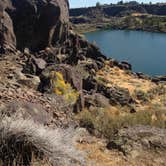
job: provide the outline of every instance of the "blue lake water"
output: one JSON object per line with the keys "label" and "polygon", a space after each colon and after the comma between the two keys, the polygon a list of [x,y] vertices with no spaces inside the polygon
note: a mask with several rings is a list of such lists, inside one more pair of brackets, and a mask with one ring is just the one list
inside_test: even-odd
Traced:
{"label": "blue lake water", "polygon": [[151,75],[166,75],[166,34],[162,33],[145,32],[141,31],[137,31],[117,30],[103,30],[101,31],[91,32],[85,33],[85,37],[91,42],[94,42],[100,48],[103,53],[109,57],[116,59],[120,61],[127,61],[132,64],[133,68],[133,71],[138,72],[142,72]]}

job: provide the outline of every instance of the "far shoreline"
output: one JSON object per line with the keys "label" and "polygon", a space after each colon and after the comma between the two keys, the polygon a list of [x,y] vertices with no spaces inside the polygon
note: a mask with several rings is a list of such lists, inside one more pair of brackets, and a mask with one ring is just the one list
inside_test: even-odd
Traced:
{"label": "far shoreline", "polygon": [[93,32],[107,30],[120,30],[135,31],[140,31],[144,32],[159,33],[166,34],[166,31],[162,31],[150,30],[140,29],[134,28],[136,29],[124,28],[120,28],[104,27],[105,24],[100,24],[101,26],[103,25],[103,27],[99,28],[97,28],[97,26],[93,24],[76,24],[78,25],[74,25],[74,30],[78,33],[83,34]]}

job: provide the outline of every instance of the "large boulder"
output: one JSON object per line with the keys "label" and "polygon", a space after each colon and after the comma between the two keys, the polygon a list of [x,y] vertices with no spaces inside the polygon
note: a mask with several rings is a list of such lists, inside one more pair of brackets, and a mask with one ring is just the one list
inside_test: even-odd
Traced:
{"label": "large boulder", "polygon": [[9,1],[3,0],[1,1],[0,2],[0,53],[4,53],[6,49],[11,49],[15,48],[16,44],[16,39],[13,29],[13,23],[9,15],[8,14],[8,13],[4,10],[8,7],[12,5],[8,2]]}
{"label": "large boulder", "polygon": [[[2,47],[4,43],[11,45],[16,45],[16,38],[17,40],[17,47],[21,50],[27,47],[32,50],[39,50],[65,40],[67,35],[68,27],[69,16],[68,11],[69,5],[67,0],[49,0],[51,1],[41,0],[34,1],[28,0],[3,0],[0,4],[0,21],[1,19],[0,26],[1,24],[0,31],[0,42]],[[14,28],[14,33],[13,31]]]}
{"label": "large boulder", "polygon": [[99,84],[98,87],[98,91],[99,93],[103,93],[105,97],[106,95],[107,99],[108,97],[110,101],[110,104],[114,105],[119,104],[122,106],[128,105],[128,106],[134,103],[135,102],[132,98],[130,94],[128,89],[122,88],[117,86],[109,88],[104,86],[101,84]]}
{"label": "large boulder", "polygon": [[[39,89],[41,92],[45,92],[54,93],[52,85],[53,86],[51,82],[55,79],[55,81],[60,73],[60,77],[62,76],[65,82],[66,83],[67,83],[79,94],[77,100],[74,104],[74,109],[73,107],[74,112],[77,112],[83,110],[84,106],[84,101],[82,91],[82,77],[79,71],[78,71],[73,67],[69,65],[64,64],[61,64],[57,65],[53,65],[46,68],[42,73],[40,79],[41,77],[41,83],[39,87]],[[59,84],[62,84],[61,86],[64,86],[62,80],[59,80]],[[52,72],[56,75],[52,77],[51,75]]]}
{"label": "large boulder", "polygon": [[90,108],[92,105],[92,107],[101,108],[109,108],[110,104],[109,103],[109,99],[99,93],[94,93],[90,94],[86,94],[84,97],[85,103],[85,107]]}
{"label": "large boulder", "polygon": [[[70,84],[71,84],[72,87],[78,91],[82,91],[82,77],[80,73],[73,67],[69,65],[64,64],[60,64],[58,65],[53,65],[48,67],[42,72],[41,79],[44,84],[45,81],[43,80],[49,80],[50,78],[50,73],[53,71],[61,73],[63,76],[64,80]],[[43,83],[43,89],[46,85],[49,89],[48,84],[44,85]]]}

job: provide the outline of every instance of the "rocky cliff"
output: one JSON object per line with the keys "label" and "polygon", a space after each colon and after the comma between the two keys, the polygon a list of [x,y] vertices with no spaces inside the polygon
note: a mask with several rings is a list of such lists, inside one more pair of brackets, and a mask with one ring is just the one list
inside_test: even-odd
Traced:
{"label": "rocky cliff", "polygon": [[[149,166],[154,163],[158,165],[165,163],[165,143],[163,139],[166,133],[160,134],[165,128],[166,116],[165,112],[166,94],[166,90],[165,77],[151,78],[140,73],[136,73],[132,72],[132,66],[126,62],[119,62],[115,60],[106,58],[95,45],[89,43],[80,35],[74,32],[69,22],[69,15],[68,11],[69,5],[67,0],[1,0],[0,5],[0,96],[0,165],[21,165],[25,166],[36,165],[56,165],[60,166],[69,165],[90,165],[102,166],[107,165],[135,165],[141,161],[145,163],[150,159]],[[143,130],[132,127],[139,124],[144,126],[149,125],[150,127]],[[135,143],[135,139],[138,143],[131,150],[130,147]],[[130,155],[133,150],[135,155],[130,160]],[[120,129],[126,128],[131,127],[123,133]],[[118,143],[122,136],[126,139]],[[156,126],[155,130],[151,130],[151,126]],[[149,154],[145,159],[142,150],[145,154]],[[148,153],[152,148],[154,153]],[[145,142],[147,147],[142,149]],[[162,154],[159,159],[158,151]],[[150,160],[155,156],[157,160]],[[100,15],[100,9],[96,12]],[[154,132],[156,136],[150,136]],[[112,149],[118,150],[115,153]],[[154,149],[157,148],[157,152]]]}
{"label": "rocky cliff", "polygon": [[80,33],[84,32],[97,30],[102,29],[121,29],[134,30],[138,30],[156,32],[166,32],[166,5],[164,4],[155,4],[151,5],[143,4],[136,4],[124,3],[126,4],[118,5],[105,5],[97,7],[82,8],[76,9],[70,9],[70,20],[75,26],[75,30]]}
{"label": "rocky cliff", "polygon": [[100,10],[100,12],[107,16],[121,16],[128,13],[136,12],[141,13],[145,13],[155,15],[166,15],[166,5],[156,5],[158,4],[152,5],[129,5],[125,4],[127,5],[109,5],[97,7],[82,8],[74,9],[70,9],[70,16],[87,16],[92,10],[95,11]]}
{"label": "rocky cliff", "polygon": [[59,1],[57,0],[47,1],[43,0],[39,1],[21,0],[5,0],[1,6],[1,35],[4,40],[2,44],[3,45],[7,44],[22,50],[25,48],[29,48],[31,50],[37,50],[45,48],[47,46],[53,45],[61,40],[64,40],[65,36],[67,32],[67,25],[69,16],[68,9],[68,3],[64,0]]}

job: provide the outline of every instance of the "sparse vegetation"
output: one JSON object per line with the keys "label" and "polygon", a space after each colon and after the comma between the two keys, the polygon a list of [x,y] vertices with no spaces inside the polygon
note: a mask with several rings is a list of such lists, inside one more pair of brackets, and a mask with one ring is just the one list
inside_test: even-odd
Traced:
{"label": "sparse vegetation", "polygon": [[149,31],[160,32],[166,32],[166,17],[154,16],[142,15],[142,16],[138,14],[134,14],[127,16],[113,20],[112,21],[110,25],[108,23],[107,26],[104,28],[109,29],[107,28],[120,29],[139,30]]}
{"label": "sparse vegetation", "polygon": [[134,92],[136,99],[141,101],[141,102],[145,103],[149,101],[149,97],[147,93],[143,91],[139,90],[135,90]]}
{"label": "sparse vegetation", "polygon": [[139,13],[129,13],[131,12],[124,14],[124,16],[118,17],[112,17],[109,19],[104,20],[106,21],[101,21],[99,22],[97,18],[93,20],[92,21],[91,23],[75,24],[75,29],[79,32],[81,33],[93,31],[104,29],[108,29],[133,30],[138,30],[154,32],[166,32],[166,16],[161,16],[151,15]]}
{"label": "sparse vegetation", "polygon": [[95,109],[90,111],[86,110],[80,113],[79,118],[81,126],[85,127],[92,133],[98,136],[103,136],[109,139],[121,128],[129,126],[140,125],[147,125],[154,126],[162,128],[166,128],[166,114],[165,110],[155,110],[142,111],[132,114],[128,113],[124,114],[117,114],[117,115],[110,113],[110,110],[104,109]]}
{"label": "sparse vegetation", "polygon": [[154,98],[155,96],[162,95],[166,95],[166,87],[163,85],[158,85],[158,86],[149,90],[148,93],[151,98]]}
{"label": "sparse vegetation", "polygon": [[134,91],[134,96],[135,98],[143,103],[151,102],[149,101],[153,99],[154,99],[158,96],[159,97],[165,96],[166,94],[166,89],[164,85],[159,85],[150,89],[146,92],[142,91],[144,90],[136,89]]}

